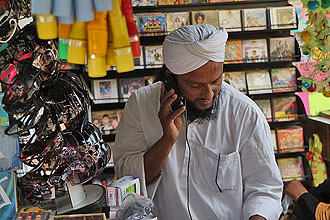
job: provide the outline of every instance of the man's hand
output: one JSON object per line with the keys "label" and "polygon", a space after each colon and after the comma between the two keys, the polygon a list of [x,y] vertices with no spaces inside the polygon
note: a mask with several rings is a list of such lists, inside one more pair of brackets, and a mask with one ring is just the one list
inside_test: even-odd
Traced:
{"label": "man's hand", "polygon": [[285,184],[284,192],[291,198],[295,201],[297,201],[300,196],[305,193],[308,192],[304,186],[303,186],[299,180],[295,179]]}
{"label": "man's hand", "polygon": [[182,107],[173,112],[170,111],[170,106],[175,99],[176,99],[177,95],[173,95],[174,91],[173,89],[165,95],[165,88],[164,83],[161,88],[160,103],[160,110],[158,114],[162,127],[164,135],[144,154],[144,161],[145,177],[147,184],[151,183],[159,174],[167,159],[169,153],[173,145],[176,141],[183,127],[183,119],[182,114],[186,107]]}
{"label": "man's hand", "polygon": [[266,219],[258,215],[255,215],[251,217],[250,216],[249,220],[266,220]]}
{"label": "man's hand", "polygon": [[167,93],[165,93],[165,87],[163,83],[161,87],[160,104],[160,109],[158,115],[162,125],[164,136],[163,134],[163,138],[167,141],[169,141],[169,143],[174,144],[178,137],[183,127],[183,118],[182,114],[185,110],[185,106],[178,109],[173,112],[170,111],[170,107],[172,103],[176,100],[178,94],[174,94],[174,89],[172,89]]}

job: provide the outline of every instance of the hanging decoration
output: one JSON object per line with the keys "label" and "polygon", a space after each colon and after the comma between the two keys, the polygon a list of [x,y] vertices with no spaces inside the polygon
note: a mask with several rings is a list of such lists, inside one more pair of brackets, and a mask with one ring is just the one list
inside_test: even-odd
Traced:
{"label": "hanging decoration", "polygon": [[140,57],[140,41],[137,29],[133,19],[133,12],[130,0],[31,0],[31,7],[32,14],[36,15],[38,34],[39,38],[44,39],[56,39],[58,36],[59,46],[59,58],[70,63],[79,64],[85,64],[85,60],[87,60],[88,73],[89,77],[106,77],[107,71],[111,66],[115,66],[118,73],[132,71],[134,70],[134,57]]}
{"label": "hanging decoration", "polygon": [[[326,15],[330,13],[330,0],[303,0],[303,7],[307,9],[308,15],[308,19],[306,23],[306,27],[302,31],[297,34],[300,38],[303,43],[301,47],[303,55],[307,55],[314,61],[313,68],[309,77],[300,77],[297,79],[302,81],[302,86],[303,90],[311,93],[314,92],[321,92],[326,97],[330,97],[330,39],[329,35],[330,31],[330,18]],[[320,73],[323,77],[319,77]]]}

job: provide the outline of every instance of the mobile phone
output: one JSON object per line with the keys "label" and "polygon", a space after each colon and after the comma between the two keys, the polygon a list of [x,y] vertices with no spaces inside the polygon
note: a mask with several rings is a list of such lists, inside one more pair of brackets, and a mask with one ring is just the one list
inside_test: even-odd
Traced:
{"label": "mobile phone", "polygon": [[177,81],[172,74],[170,74],[163,80],[165,87],[166,93],[170,91],[172,89],[174,89],[175,95],[176,93],[178,97],[177,98],[171,105],[170,109],[172,112],[184,106],[185,106],[185,101],[186,103],[185,97],[181,94]]}

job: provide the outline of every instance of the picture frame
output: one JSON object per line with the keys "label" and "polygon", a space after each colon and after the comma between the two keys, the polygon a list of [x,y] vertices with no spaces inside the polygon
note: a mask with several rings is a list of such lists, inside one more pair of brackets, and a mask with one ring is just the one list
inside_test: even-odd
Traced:
{"label": "picture frame", "polygon": [[192,11],[191,13],[192,23],[193,25],[198,24],[210,24],[215,26],[219,26],[218,12],[215,10],[206,10],[204,11]]}
{"label": "picture frame", "polygon": [[243,62],[242,53],[242,41],[240,40],[230,40],[226,42],[225,50],[225,54],[224,63],[226,64],[237,63],[241,63]]}
{"label": "picture frame", "polygon": [[244,30],[246,31],[259,30],[263,30],[267,29],[267,22],[266,9],[264,8],[255,8],[251,9],[244,9],[243,12],[243,18]]}
{"label": "picture frame", "polygon": [[106,217],[104,213],[93,213],[89,214],[81,214],[63,215],[59,215],[53,216],[52,215],[51,220],[106,220]]}
{"label": "picture frame", "polygon": [[95,104],[104,103],[114,103],[119,101],[117,84],[117,79],[103,79],[99,80],[93,80],[92,83],[92,89],[94,96],[94,100]]}
{"label": "picture frame", "polygon": [[272,62],[275,61],[294,61],[295,59],[295,38],[291,36],[289,37],[284,37],[270,38],[269,41],[269,49],[270,59]]}
{"label": "picture frame", "polygon": [[242,31],[241,16],[241,11],[239,10],[220,10],[218,11],[219,21],[219,26],[225,27],[227,31],[227,32]]}
{"label": "picture frame", "polygon": [[120,87],[120,96],[121,100],[126,101],[127,101],[131,94],[136,91],[136,90],[145,86],[145,79],[143,78],[123,78],[125,79],[120,79],[119,83]]}
{"label": "picture frame", "polygon": [[157,45],[153,46],[146,46],[144,47],[145,51],[145,60],[146,68],[160,68],[162,67],[164,62],[163,59],[163,50],[162,45]]}
{"label": "picture frame", "polygon": [[247,93],[246,81],[245,72],[243,71],[239,71],[235,72],[224,72],[222,75],[224,83],[225,82],[232,86],[241,92],[245,94]]}
{"label": "picture frame", "polygon": [[281,175],[283,181],[286,182],[294,179],[303,180],[305,179],[305,175],[303,161],[301,156],[299,155],[300,156],[285,158],[279,158],[278,157],[277,162]]}
{"label": "picture frame", "polygon": [[293,29],[297,28],[297,25],[296,12],[295,8],[291,6],[286,6],[288,7],[274,7],[270,8],[270,15],[271,25],[271,29]]}
{"label": "picture frame", "polygon": [[272,93],[272,89],[270,75],[268,71],[269,70],[255,70],[253,71],[246,71],[246,75],[248,90],[249,94],[261,94]]}
{"label": "picture frame", "polygon": [[269,60],[268,53],[267,40],[265,39],[252,39],[250,40],[243,40],[242,43],[242,57],[243,63],[251,63],[268,62]]}
{"label": "picture frame", "polygon": [[175,13],[166,13],[166,28],[167,32],[169,32],[174,31],[174,30],[183,26],[191,24],[190,23],[190,13],[188,12],[179,12]]}
{"label": "picture frame", "polygon": [[107,135],[115,133],[117,129],[119,122],[120,118],[117,110],[104,110],[100,111],[92,111],[91,115],[92,121],[93,124],[97,127],[98,127],[102,135]]}

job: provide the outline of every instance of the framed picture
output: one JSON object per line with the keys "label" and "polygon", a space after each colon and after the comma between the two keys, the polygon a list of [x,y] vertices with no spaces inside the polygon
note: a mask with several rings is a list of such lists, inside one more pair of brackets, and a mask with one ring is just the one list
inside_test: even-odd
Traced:
{"label": "framed picture", "polygon": [[118,97],[117,80],[115,79],[104,79],[102,80],[93,80],[92,84],[92,88],[94,96],[94,100],[96,104],[101,103],[109,103],[118,102]]}
{"label": "framed picture", "polygon": [[215,26],[219,26],[218,12],[215,10],[208,10],[204,11],[192,11],[191,13],[192,19],[192,23],[193,25],[198,24],[210,24]]}
{"label": "framed picture", "polygon": [[296,12],[294,7],[290,6],[286,6],[288,7],[276,7],[270,8],[271,28],[272,29],[292,29],[297,28]]}
{"label": "framed picture", "polygon": [[51,220],[106,220],[106,217],[104,213],[93,213],[91,214],[82,214],[64,215],[60,215],[52,216]]}
{"label": "framed picture", "polygon": [[219,25],[223,27],[225,27],[228,32],[239,31],[241,31],[242,30],[241,25],[241,11],[239,10],[220,10],[219,12],[218,10],[219,18]]}
{"label": "framed picture", "polygon": [[177,13],[166,13],[166,26],[167,32],[170,32],[178,28],[183,26],[191,24],[190,23],[190,18],[189,20],[190,14],[189,12],[179,12]]}
{"label": "framed picture", "polygon": [[120,79],[120,96],[125,100],[123,101],[127,101],[131,94],[138,89],[144,87],[145,85],[145,79],[143,78],[129,78],[125,79]]}
{"label": "framed picture", "polygon": [[253,30],[262,30],[267,29],[266,10],[265,8],[255,8],[253,9],[244,9],[243,11],[244,17],[243,18],[244,25],[244,29],[248,31]]}
{"label": "framed picture", "polygon": [[261,110],[265,116],[267,121],[270,122],[272,121],[271,103],[270,99],[263,99],[259,100],[254,100],[255,102]]}
{"label": "framed picture", "polygon": [[303,180],[305,179],[303,163],[301,156],[296,156],[298,157],[282,158],[277,159],[278,166],[281,174],[282,180],[285,182],[289,181],[294,179]]}
{"label": "framed picture", "polygon": [[99,128],[99,129],[103,135],[108,135],[116,132],[119,122],[119,115],[117,110],[104,110],[102,111],[93,111],[92,114],[92,122],[95,126]]}
{"label": "framed picture", "polygon": [[268,58],[267,41],[266,39],[254,39],[252,40],[243,40],[242,43],[242,49],[243,63],[247,63],[264,62],[268,62]]}
{"label": "framed picture", "polygon": [[223,80],[223,81],[227,83],[245,94],[246,94],[247,90],[246,87],[246,83],[245,72],[225,72],[222,74]]}
{"label": "framed picture", "polygon": [[294,61],[295,57],[295,38],[293,37],[283,37],[279,38],[270,38],[269,43],[270,41],[270,57],[271,61]]}
{"label": "framed picture", "polygon": [[272,93],[271,81],[270,76],[268,70],[256,70],[252,71],[247,71],[246,74],[248,90],[249,94],[255,94]]}
{"label": "framed picture", "polygon": [[148,36],[161,35],[165,33],[166,29],[166,25],[165,14],[160,13],[157,13],[153,14],[140,14],[139,17],[139,31],[141,36]]}
{"label": "framed picture", "polygon": [[160,68],[163,66],[163,62],[162,45],[159,45],[155,46],[145,46],[145,54],[146,68]]}
{"label": "framed picture", "polygon": [[225,64],[230,63],[242,63],[242,41],[240,40],[229,40],[231,41],[227,41],[225,48],[225,59],[224,57]]}

